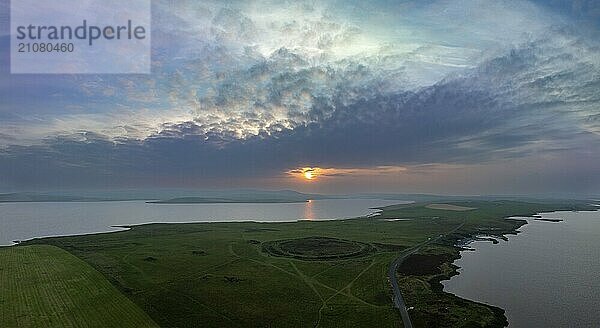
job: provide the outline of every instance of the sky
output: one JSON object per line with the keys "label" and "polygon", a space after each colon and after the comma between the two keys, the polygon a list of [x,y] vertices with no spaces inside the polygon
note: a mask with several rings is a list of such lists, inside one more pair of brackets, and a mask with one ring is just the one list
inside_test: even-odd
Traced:
{"label": "sky", "polygon": [[508,1],[463,0],[295,1],[215,1],[157,0],[152,2],[152,73],[148,75],[10,75],[9,11],[8,0],[0,0],[0,191],[143,188],[220,188],[291,189],[308,192],[335,193],[372,192],[411,192],[449,194],[600,194],[600,3],[594,0]]}

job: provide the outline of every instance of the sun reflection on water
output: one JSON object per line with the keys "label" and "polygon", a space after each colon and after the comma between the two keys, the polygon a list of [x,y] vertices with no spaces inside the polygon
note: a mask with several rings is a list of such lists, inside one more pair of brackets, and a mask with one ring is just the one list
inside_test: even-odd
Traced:
{"label": "sun reflection on water", "polygon": [[305,202],[303,217],[304,215],[304,219],[312,221],[313,220],[315,220],[314,205],[312,200],[309,200]]}

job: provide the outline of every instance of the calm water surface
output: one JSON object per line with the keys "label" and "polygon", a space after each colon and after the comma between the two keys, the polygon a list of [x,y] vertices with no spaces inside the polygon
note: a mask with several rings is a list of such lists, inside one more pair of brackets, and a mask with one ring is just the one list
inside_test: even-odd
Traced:
{"label": "calm water surface", "polygon": [[147,204],[143,201],[109,202],[101,202],[25,203],[8,203],[0,204],[0,245],[10,245],[15,240],[25,240],[36,237],[94,233],[119,230],[111,226],[139,224],[157,222],[206,222],[229,221],[257,221],[270,222],[279,221],[338,219],[362,216],[373,212],[370,208],[402,203],[402,201],[394,201],[359,199],[341,199],[339,200],[316,200],[305,203],[263,204],[179,204],[175,205],[163,204]]}
{"label": "calm water surface", "polygon": [[490,242],[475,242],[471,244],[475,251],[462,252],[462,258],[454,263],[461,267],[460,274],[445,282],[445,290],[465,298],[498,306],[505,309],[511,328],[546,327],[600,327],[600,212],[556,212],[542,214],[546,218],[562,218],[564,222],[554,223],[527,219],[529,223],[521,228],[522,233],[515,236],[509,236],[509,241],[494,245]]}

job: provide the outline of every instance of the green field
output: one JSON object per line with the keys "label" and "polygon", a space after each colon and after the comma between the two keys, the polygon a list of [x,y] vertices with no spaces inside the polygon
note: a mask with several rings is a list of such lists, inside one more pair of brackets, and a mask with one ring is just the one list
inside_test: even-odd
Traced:
{"label": "green field", "polygon": [[[286,223],[232,223],[154,224],[134,227],[127,231],[105,234],[40,239],[25,243],[54,245],[82,259],[104,275],[107,279],[162,327],[401,327],[401,319],[391,300],[392,294],[387,275],[388,266],[396,258],[417,245],[421,245],[417,253],[408,257],[399,269],[399,281],[408,306],[415,306],[410,315],[416,327],[503,327],[506,320],[501,309],[465,300],[443,292],[439,281],[455,273],[451,263],[459,255],[456,240],[482,234],[501,237],[516,230],[524,221],[503,219],[511,215],[530,215],[540,211],[582,209],[590,209],[579,203],[537,204],[505,201],[497,202],[451,202],[455,206],[474,208],[468,212],[427,208],[427,203],[387,207],[380,218]],[[63,257],[52,256],[45,259],[53,263],[62,263]],[[19,279],[29,280],[23,272]],[[37,311],[50,311],[48,306]],[[12,268],[7,275],[13,277]]]}
{"label": "green field", "polygon": [[105,277],[80,259],[57,247],[40,245],[41,246],[12,247],[0,249],[0,326],[4,328],[50,327],[96,327],[100,328],[117,327],[158,327],[151,318],[107,281]]}

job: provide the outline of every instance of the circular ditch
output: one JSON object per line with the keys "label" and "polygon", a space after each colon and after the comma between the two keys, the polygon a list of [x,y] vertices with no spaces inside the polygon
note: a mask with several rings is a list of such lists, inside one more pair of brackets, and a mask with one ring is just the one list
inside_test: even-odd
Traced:
{"label": "circular ditch", "polygon": [[290,239],[265,242],[262,246],[262,250],[274,256],[288,257],[305,260],[329,260],[353,258],[368,255],[375,249],[369,244],[355,241],[325,237],[307,237],[305,238]]}

